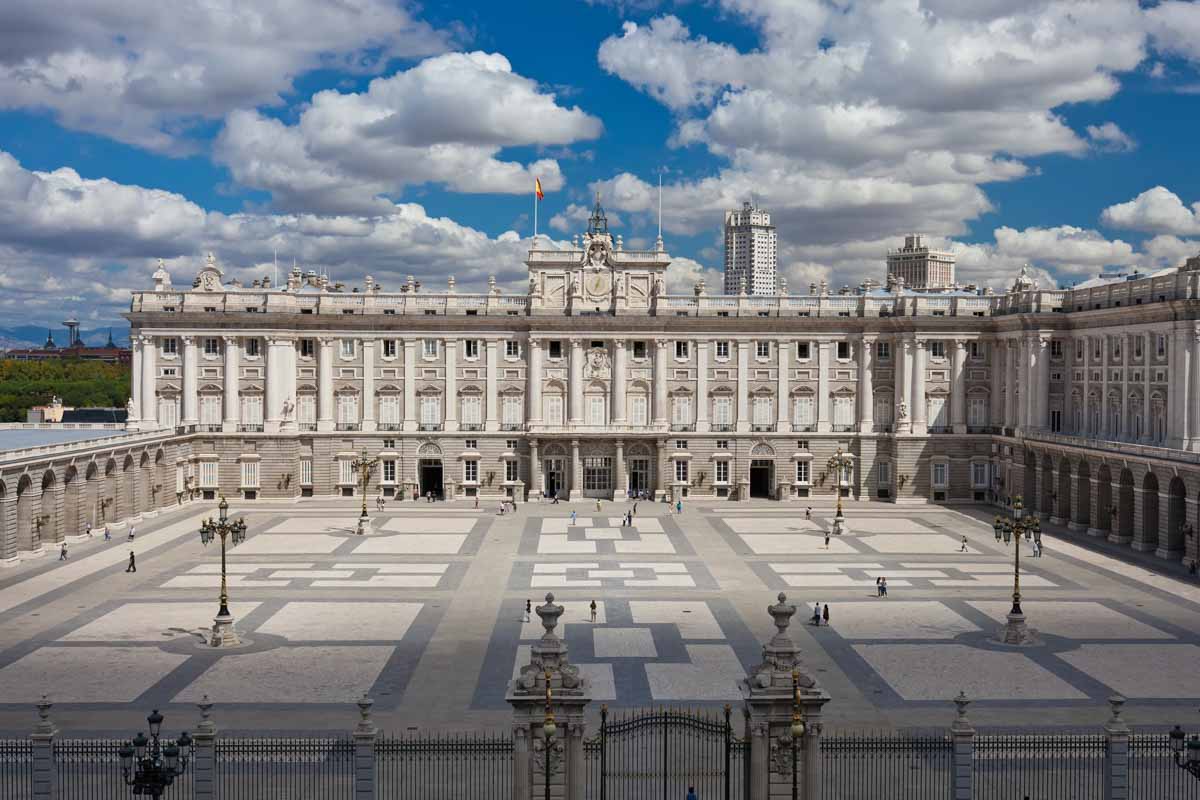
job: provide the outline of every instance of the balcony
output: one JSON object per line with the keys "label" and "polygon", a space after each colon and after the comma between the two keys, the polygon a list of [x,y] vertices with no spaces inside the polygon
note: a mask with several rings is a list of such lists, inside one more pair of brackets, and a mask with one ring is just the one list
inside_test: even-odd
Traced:
{"label": "balcony", "polygon": [[670,432],[695,432],[695,425],[688,423],[672,423],[670,427]]}
{"label": "balcony", "polygon": [[847,432],[853,432],[857,430],[857,426],[854,424],[835,424],[830,427],[833,432],[838,432],[842,433]]}
{"label": "balcony", "polygon": [[501,424],[501,430],[507,432],[515,432],[524,430],[524,423],[515,423],[509,422]]}
{"label": "balcony", "polygon": [[952,433],[952,426],[931,426],[927,426],[927,432],[931,434],[947,434]]}
{"label": "balcony", "polygon": [[199,432],[211,433],[222,432],[222,425],[218,423],[216,424],[199,424],[197,428]]}
{"label": "balcony", "polygon": [[350,423],[340,422],[336,424],[336,431],[359,431],[361,427],[359,422]]}
{"label": "balcony", "polygon": [[753,424],[750,429],[754,432],[775,432],[775,424]]}
{"label": "balcony", "polygon": [[439,422],[435,423],[420,423],[417,429],[422,432],[434,432],[443,430],[443,424]]}
{"label": "balcony", "polygon": [[[481,423],[461,423],[459,427],[461,431],[470,432],[476,432],[483,431],[484,427]],[[425,430],[424,426],[422,426],[421,430]]]}
{"label": "balcony", "polygon": [[382,422],[377,424],[377,430],[382,431],[401,431],[403,426],[401,422],[390,422],[384,423]]}
{"label": "balcony", "polygon": [[967,425],[967,433],[976,434],[989,434],[994,433],[998,434],[1001,433],[1001,428],[993,426],[979,426]]}
{"label": "balcony", "polygon": [[873,431],[879,433],[893,433],[893,425],[890,423],[877,423],[873,425]]}
{"label": "balcony", "polygon": [[244,423],[238,425],[237,428],[238,432],[249,433],[256,433],[263,432],[264,426],[261,424],[248,424]]}
{"label": "balcony", "polygon": [[721,424],[712,424],[710,427],[710,431],[719,433],[734,432],[735,428],[735,425],[727,423]]}
{"label": "balcony", "polygon": [[817,428],[816,424],[809,424],[793,423],[792,428],[793,432],[802,432],[806,433],[815,432]]}
{"label": "balcony", "polygon": [[311,432],[317,430],[317,424],[314,422],[302,422],[298,424],[299,430],[303,432]]}

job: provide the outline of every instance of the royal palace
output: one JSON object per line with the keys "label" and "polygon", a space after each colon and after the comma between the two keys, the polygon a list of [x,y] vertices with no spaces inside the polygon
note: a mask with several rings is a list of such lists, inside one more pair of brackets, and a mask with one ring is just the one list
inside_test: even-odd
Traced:
{"label": "royal palace", "polygon": [[[664,278],[670,260],[660,237],[652,250],[627,250],[598,211],[570,248],[535,247],[528,253],[528,293],[458,292],[453,277],[437,292],[414,281],[387,292],[369,276],[360,288],[332,284],[322,275],[293,270],[283,285],[229,282],[211,254],[189,288],[180,289],[160,267],[151,289],[132,296],[133,378],[128,433],[104,440],[8,452],[0,466],[6,561],[105,521],[132,519],[192,495],[252,499],[359,494],[355,458],[378,458],[367,492],[399,499],[532,500],[551,497],[764,498],[805,503],[825,494],[883,503],[1001,503],[1017,495],[1047,518],[1171,559],[1194,559],[1200,468],[1200,257],[1161,272],[1097,278],[1070,290],[1041,289],[1024,270],[1007,292],[908,289],[901,280],[837,291],[821,285],[800,296],[711,295],[702,282],[689,294],[667,294]],[[829,466],[839,450],[850,458]]]}

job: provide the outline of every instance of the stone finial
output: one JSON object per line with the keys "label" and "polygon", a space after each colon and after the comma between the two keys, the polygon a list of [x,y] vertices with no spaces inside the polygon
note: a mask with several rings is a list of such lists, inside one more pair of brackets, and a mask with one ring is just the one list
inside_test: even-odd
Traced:
{"label": "stone finial", "polygon": [[616,237],[615,248],[617,250],[623,250],[623,238],[619,233]]}
{"label": "stone finial", "polygon": [[357,735],[373,735],[377,732],[377,728],[371,718],[371,711],[374,701],[365,692],[362,696],[356,703],[359,709],[360,717],[354,732]]}
{"label": "stone finial", "polygon": [[36,704],[39,720],[34,730],[34,736],[52,736],[56,734],[56,729],[50,718],[50,711],[53,705],[48,699],[47,695],[43,694],[41,700]]}
{"label": "stone finial", "polygon": [[495,275],[489,275],[488,280],[488,290],[489,294],[497,294],[498,292],[497,283]]}
{"label": "stone finial", "polygon": [[1120,718],[1126,699],[1122,695],[1114,694],[1108,698],[1112,714],[1112,718],[1109,720],[1109,724],[1124,724],[1124,720]]}
{"label": "stone finial", "polygon": [[454,276],[450,275],[447,280],[448,293],[456,293],[456,280]]}
{"label": "stone finial", "polygon": [[792,643],[787,633],[791,619],[796,612],[796,606],[786,602],[786,593],[780,592],[777,598],[778,602],[774,605],[768,606],[767,611],[772,616],[777,632],[771,643],[774,647],[784,643],[780,640],[786,640],[787,645]]}
{"label": "stone finial", "polygon": [[967,716],[967,709],[971,702],[964,692],[960,690],[958,695],[953,700],[956,706],[956,717],[951,726],[953,732],[961,734],[968,734],[973,733],[973,728]]}
{"label": "stone finial", "polygon": [[210,734],[214,734],[216,730],[215,725],[211,718],[211,711],[213,704],[208,695],[204,694],[201,700],[196,705],[200,712],[200,721],[197,725],[197,731],[201,733]]}
{"label": "stone finial", "polygon": [[555,632],[559,619],[564,612],[564,606],[554,604],[554,597],[553,593],[547,593],[545,597],[545,604],[536,607],[535,611],[541,619],[545,632],[542,639],[557,639]]}

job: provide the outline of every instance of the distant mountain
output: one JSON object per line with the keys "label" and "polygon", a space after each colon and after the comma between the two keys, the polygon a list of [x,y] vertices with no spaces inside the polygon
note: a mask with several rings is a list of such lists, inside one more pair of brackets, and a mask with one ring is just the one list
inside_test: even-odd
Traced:
{"label": "distant mountain", "polygon": [[[0,328],[0,349],[40,348],[45,344],[48,330],[57,346],[65,346],[68,340],[68,330],[62,326],[48,328],[43,326],[24,325],[8,328]],[[93,329],[80,329],[80,337],[87,346],[103,346],[108,342],[109,327]],[[129,347],[129,327],[124,323],[120,325],[113,325],[111,330],[114,342],[119,346]]]}

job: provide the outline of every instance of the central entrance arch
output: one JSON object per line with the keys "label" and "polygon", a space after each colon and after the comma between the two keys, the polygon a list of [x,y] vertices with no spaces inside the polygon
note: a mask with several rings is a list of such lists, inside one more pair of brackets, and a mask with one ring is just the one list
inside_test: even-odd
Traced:
{"label": "central entrance arch", "polygon": [[769,445],[759,444],[752,449],[749,472],[750,494],[751,498],[773,498],[774,474],[774,451]]}
{"label": "central entrance arch", "polygon": [[419,490],[422,497],[427,497],[431,492],[435,498],[442,498],[444,494],[442,451],[436,444],[428,443],[418,449],[418,476]]}

